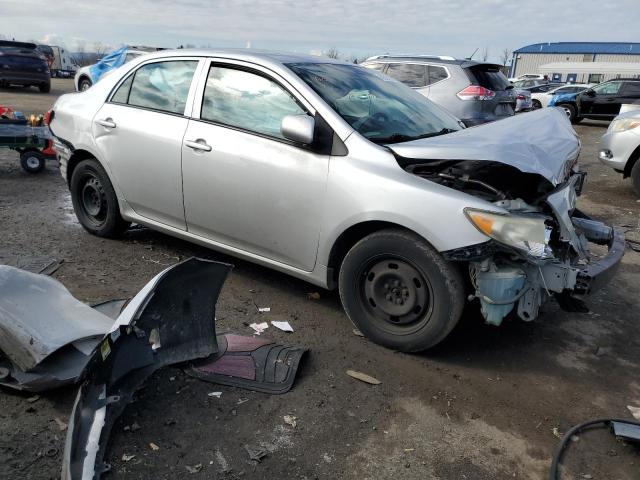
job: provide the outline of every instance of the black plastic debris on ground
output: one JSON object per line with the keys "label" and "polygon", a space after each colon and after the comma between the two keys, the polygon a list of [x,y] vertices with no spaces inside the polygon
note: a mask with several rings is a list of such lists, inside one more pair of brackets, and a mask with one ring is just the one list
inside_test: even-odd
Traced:
{"label": "black plastic debris on ground", "polygon": [[66,480],[97,480],[111,468],[104,461],[109,434],[115,421],[132,399],[135,392],[154,371],[165,366],[211,356],[218,351],[215,332],[215,306],[219,293],[232,265],[193,258],[166,269],[145,286],[126,306],[115,323],[113,328],[96,349],[81,378],[81,386],[70,419],[65,448],[62,472],[62,478]]}

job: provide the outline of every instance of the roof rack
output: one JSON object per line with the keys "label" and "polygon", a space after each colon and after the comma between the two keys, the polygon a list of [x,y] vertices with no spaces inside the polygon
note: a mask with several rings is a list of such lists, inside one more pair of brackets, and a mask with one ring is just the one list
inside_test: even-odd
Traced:
{"label": "roof rack", "polygon": [[416,54],[393,54],[395,55],[387,54],[377,55],[367,58],[366,61],[384,58],[427,58],[443,60],[451,61],[456,60],[456,58],[449,56],[432,55]]}

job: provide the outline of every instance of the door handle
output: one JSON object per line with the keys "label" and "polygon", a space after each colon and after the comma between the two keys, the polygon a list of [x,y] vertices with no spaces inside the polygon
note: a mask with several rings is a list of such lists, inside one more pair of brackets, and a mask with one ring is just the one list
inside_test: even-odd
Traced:
{"label": "door handle", "polygon": [[116,123],[110,118],[105,118],[107,119],[102,119],[96,120],[96,123],[106,128],[110,128],[111,129],[116,128]]}
{"label": "door handle", "polygon": [[186,146],[195,150],[198,150],[206,152],[210,152],[212,149],[212,147],[206,143],[207,142],[203,139],[199,139],[195,140],[185,140],[184,142],[185,146]]}

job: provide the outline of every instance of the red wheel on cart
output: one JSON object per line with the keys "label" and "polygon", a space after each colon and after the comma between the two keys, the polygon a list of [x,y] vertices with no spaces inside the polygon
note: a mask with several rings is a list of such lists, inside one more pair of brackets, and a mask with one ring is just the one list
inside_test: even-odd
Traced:
{"label": "red wheel on cart", "polygon": [[22,153],[20,158],[22,167],[26,172],[34,174],[38,173],[45,168],[45,156],[38,151],[34,150],[29,150]]}

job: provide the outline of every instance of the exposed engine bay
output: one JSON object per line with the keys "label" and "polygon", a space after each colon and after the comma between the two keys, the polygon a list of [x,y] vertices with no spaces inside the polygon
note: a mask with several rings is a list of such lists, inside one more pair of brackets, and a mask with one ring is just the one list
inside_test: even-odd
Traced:
{"label": "exposed engine bay", "polygon": [[[493,325],[500,325],[506,316],[514,312],[521,320],[530,321],[538,316],[540,307],[547,297],[554,296],[562,308],[572,311],[588,311],[581,299],[575,296],[589,293],[596,278],[612,275],[624,252],[624,240],[621,232],[602,223],[590,219],[576,208],[576,201],[581,192],[586,175],[576,169],[575,160],[567,163],[565,180],[556,186],[542,175],[523,172],[513,166],[498,162],[463,160],[426,161],[403,159],[398,160],[406,171],[436,183],[486,200],[502,211],[465,210],[468,219],[492,240],[479,245],[444,252],[446,259],[467,263],[473,292],[468,299],[478,299],[486,322]],[[609,253],[598,261],[588,251],[589,242],[609,246]]]}

